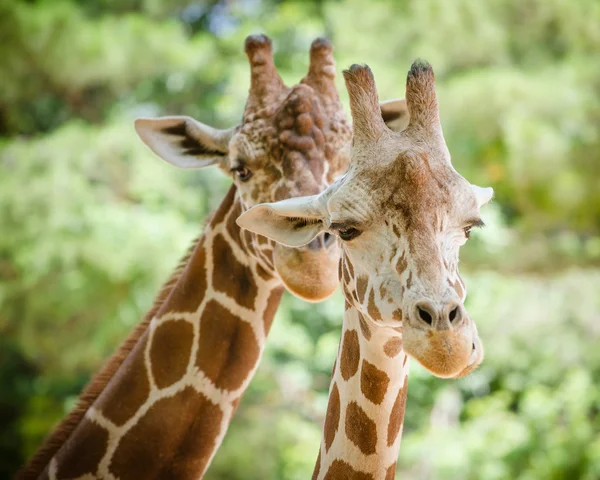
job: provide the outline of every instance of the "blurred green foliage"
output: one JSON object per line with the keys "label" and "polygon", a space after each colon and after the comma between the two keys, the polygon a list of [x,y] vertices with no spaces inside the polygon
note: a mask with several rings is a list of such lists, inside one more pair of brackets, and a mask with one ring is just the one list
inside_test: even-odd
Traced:
{"label": "blurred green foliage", "polygon": [[[444,129],[455,167],[472,182],[495,187],[496,199],[485,211],[486,227],[463,250],[463,269],[470,291],[467,305],[487,349],[482,368],[460,382],[434,379],[413,363],[398,477],[418,479],[600,479],[600,193],[600,3],[595,0],[488,0],[321,1],[59,0],[3,0],[0,7],[0,478],[7,478],[35,450],[51,427],[68,411],[86,381],[143,315],[157,290],[202,225],[203,217],[220,202],[230,181],[215,170],[179,172],[153,157],[137,138],[131,124],[137,115],[188,114],[217,127],[229,127],[240,119],[248,85],[248,67],[241,48],[247,33],[267,32],[274,40],[280,73],[288,83],[296,83],[306,71],[308,44],[323,33],[334,41],[339,69],[354,63],[370,63],[383,99],[403,96],[405,72],[416,56],[428,59],[435,68]],[[289,296],[284,298],[262,363],[207,477],[212,480],[309,479],[317,452],[331,369],[339,337],[343,305],[339,294],[323,304],[309,305]],[[347,101],[342,81],[337,78],[342,98]]]}

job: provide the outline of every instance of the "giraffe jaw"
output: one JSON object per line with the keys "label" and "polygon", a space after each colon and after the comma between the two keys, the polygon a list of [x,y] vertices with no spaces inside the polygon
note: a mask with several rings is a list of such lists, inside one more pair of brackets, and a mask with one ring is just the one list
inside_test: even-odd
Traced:
{"label": "giraffe jaw", "polygon": [[338,274],[338,266],[340,255],[339,245],[335,243],[328,247],[316,249],[304,248],[291,248],[276,244],[274,251],[274,259],[275,267],[286,288],[294,295],[306,301],[313,302],[319,302],[331,296],[335,291],[339,283]]}

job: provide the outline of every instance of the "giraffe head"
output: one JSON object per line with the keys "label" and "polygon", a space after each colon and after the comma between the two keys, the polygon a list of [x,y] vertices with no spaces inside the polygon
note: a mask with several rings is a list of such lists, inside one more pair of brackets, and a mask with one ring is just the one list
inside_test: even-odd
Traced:
{"label": "giraffe head", "polygon": [[[316,39],[311,46],[309,71],[299,84],[289,87],[283,83],[274,65],[271,42],[264,34],[246,38],[245,49],[250,64],[251,82],[247,101],[241,124],[225,130],[215,129],[192,118],[183,116],[136,120],[135,127],[142,140],[159,156],[173,165],[183,168],[201,168],[217,164],[232,179],[238,189],[243,211],[260,203],[276,201],[293,197],[317,194],[321,192],[346,170],[349,161],[351,130],[334,85],[335,67],[331,45],[326,39]],[[339,247],[329,232],[324,232],[302,248],[289,248],[282,245],[271,245],[269,240],[254,237],[250,241],[269,257],[269,264],[291,292],[307,300],[318,301],[329,296],[337,286],[337,266],[339,259]]]}
{"label": "giraffe head", "polygon": [[302,245],[326,231],[340,238],[343,252],[340,274],[347,300],[375,325],[402,329],[405,351],[434,374],[441,377],[459,377],[475,369],[484,357],[476,327],[464,308],[466,288],[458,273],[458,256],[460,247],[465,244],[473,227],[481,226],[480,207],[491,199],[494,190],[473,186],[453,168],[440,124],[433,72],[429,64],[418,61],[412,65],[407,78],[406,101],[411,121],[402,132],[391,132],[381,118],[374,78],[369,68],[354,65],[344,74],[350,97],[354,133],[351,164],[346,174],[319,195],[256,206],[237,219],[240,225],[290,246]]}

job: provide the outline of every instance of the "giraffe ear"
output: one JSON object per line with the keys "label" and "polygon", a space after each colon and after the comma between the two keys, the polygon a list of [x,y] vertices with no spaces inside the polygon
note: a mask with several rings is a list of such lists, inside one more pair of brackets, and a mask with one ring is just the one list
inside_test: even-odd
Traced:
{"label": "giraffe ear", "polygon": [[181,168],[201,168],[224,162],[227,158],[229,141],[235,132],[237,127],[226,130],[218,130],[186,116],[171,116],[153,119],[147,118],[138,118],[135,122],[135,128],[142,141],[156,154],[164,160],[171,164]]}
{"label": "giraffe ear", "polygon": [[488,203],[492,198],[494,194],[494,190],[490,187],[481,187],[471,184],[471,187],[475,195],[478,207],[480,207]]}
{"label": "giraffe ear", "polygon": [[397,132],[401,132],[408,126],[410,118],[405,99],[394,99],[380,102],[380,107],[382,116],[385,123],[390,130]]}
{"label": "giraffe ear", "polygon": [[321,194],[313,196],[292,198],[274,203],[268,203],[257,205],[245,212],[236,220],[238,225],[243,228],[271,239],[277,242],[290,247],[298,247],[307,244],[325,229],[324,223],[326,210]]}

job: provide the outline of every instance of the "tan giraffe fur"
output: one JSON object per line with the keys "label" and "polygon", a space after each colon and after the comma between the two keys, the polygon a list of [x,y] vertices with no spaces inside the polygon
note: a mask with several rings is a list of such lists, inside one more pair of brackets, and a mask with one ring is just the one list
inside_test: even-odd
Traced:
{"label": "tan giraffe fur", "polygon": [[321,194],[257,206],[244,213],[238,220],[240,226],[290,246],[300,246],[325,231],[339,236],[343,248],[339,274],[346,300],[342,337],[334,370],[322,441],[313,479],[394,479],[407,393],[408,356],[412,357],[437,376],[451,378],[463,376],[477,367],[483,359],[483,350],[475,325],[463,307],[467,289],[458,274],[458,251],[467,239],[471,228],[482,225],[479,208],[491,198],[493,191],[471,185],[453,169],[440,125],[433,71],[427,63],[416,61],[407,76],[406,103],[410,117],[409,125],[401,132],[391,132],[382,121],[373,76],[368,67],[353,66],[344,74],[350,97],[354,133],[350,167],[347,173]]}
{"label": "tan giraffe fur", "polygon": [[[350,132],[334,86],[335,65],[330,44],[321,38],[312,43],[309,73],[297,87],[284,87],[273,65],[270,40],[261,35],[246,39],[246,50],[251,66],[251,88],[242,124],[229,130],[215,130],[188,117],[138,120],[135,126],[143,140],[162,158],[180,167],[194,168],[217,164],[234,178],[234,185],[200,238],[192,247],[157,297],[153,308],[84,392],[78,404],[21,473],[20,478],[65,478],[85,475],[89,478],[151,478],[157,476],[184,478],[201,476],[221,441],[233,413],[256,368],[284,285],[303,298],[316,301],[329,295],[337,285],[337,250],[324,234],[304,249],[292,249],[275,246],[263,237],[240,232],[234,220],[246,208],[260,202],[322,191],[348,164]],[[401,122],[407,117],[403,101],[392,101],[381,107],[387,121]]]}

